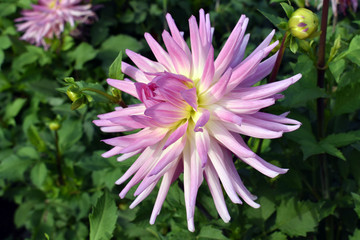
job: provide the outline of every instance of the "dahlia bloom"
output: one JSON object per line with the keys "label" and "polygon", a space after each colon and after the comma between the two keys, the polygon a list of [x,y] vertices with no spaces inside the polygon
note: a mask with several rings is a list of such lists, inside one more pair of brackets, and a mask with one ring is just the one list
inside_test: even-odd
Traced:
{"label": "dahlia bloom", "polygon": [[240,204],[244,201],[256,209],[260,205],[253,201],[257,198],[247,190],[239,176],[233,162],[232,154],[267,176],[272,177],[288,172],[265,161],[250,149],[239,134],[266,139],[278,138],[285,132],[294,131],[300,126],[300,122],[287,118],[285,113],[279,116],[261,112],[260,109],[273,105],[277,99],[283,96],[279,93],[301,78],[300,74],[278,82],[252,87],[270,73],[275,63],[276,55],[262,61],[279,42],[269,45],[274,34],[274,30],[249,56],[244,59],[244,52],[249,39],[249,34],[244,35],[248,20],[243,14],[214,62],[214,49],[212,45],[213,28],[211,28],[209,15],[200,10],[199,26],[193,15],[189,20],[191,51],[170,14],[165,15],[171,34],[165,30],[162,35],[167,52],[160,45],[149,33],[145,33],[145,38],[157,60],[153,61],[129,50],[125,52],[138,68],[122,62],[122,71],[136,81],[108,79],[110,85],[133,96],[143,102],[124,108],[118,107],[112,112],[99,115],[100,119],[93,122],[105,132],[120,132],[143,129],[136,133],[102,140],[113,148],[101,156],[106,157],[122,154],[117,161],[123,161],[136,154],[140,154],[138,158],[116,184],[123,184],[130,176],[134,175],[121,192],[119,197],[123,198],[132,187],[139,183],[134,195],[138,196],[129,207],[133,208],[149,195],[162,177],[162,179],[150,221],[153,225],[171,185],[183,172],[184,190],[188,227],[189,231],[194,231],[194,215],[197,192],[205,177],[220,217],[227,223],[230,219],[223,195],[221,184],[232,202]]}
{"label": "dahlia bloom", "polygon": [[95,17],[95,13],[90,10],[92,4],[80,5],[81,0],[39,0],[38,5],[32,5],[32,10],[23,10],[22,13],[23,17],[18,18],[14,21],[23,23],[17,24],[17,31],[25,31],[25,34],[20,38],[38,46],[42,45],[47,50],[49,46],[44,39],[53,39],[54,37],[59,38],[64,29],[66,23],[69,23],[72,28],[75,24],[75,22],[86,23],[91,17]]}

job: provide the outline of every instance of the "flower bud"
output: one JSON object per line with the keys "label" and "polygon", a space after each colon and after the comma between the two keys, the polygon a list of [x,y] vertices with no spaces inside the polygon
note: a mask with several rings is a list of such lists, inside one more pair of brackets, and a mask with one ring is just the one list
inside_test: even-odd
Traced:
{"label": "flower bud", "polygon": [[295,11],[294,11],[289,20],[288,24],[291,34],[295,37],[299,39],[305,39],[311,37],[312,37],[313,34],[317,32],[318,26],[319,21],[317,15],[308,9],[304,8],[300,8]]}
{"label": "flower bud", "polygon": [[61,126],[59,122],[55,121],[53,121],[49,123],[48,126],[50,129],[50,130],[55,131],[57,131],[60,127]]}
{"label": "flower bud", "polygon": [[77,88],[73,87],[69,87],[66,92],[71,101],[73,102],[80,98],[82,95]]}

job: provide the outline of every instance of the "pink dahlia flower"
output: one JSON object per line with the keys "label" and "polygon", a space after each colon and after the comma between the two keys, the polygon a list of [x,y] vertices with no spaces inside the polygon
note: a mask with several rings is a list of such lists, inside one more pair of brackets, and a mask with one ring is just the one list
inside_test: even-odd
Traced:
{"label": "pink dahlia flower", "polygon": [[38,5],[32,5],[32,9],[22,11],[23,17],[14,20],[21,23],[17,24],[17,31],[25,31],[25,32],[21,39],[25,40],[32,44],[38,46],[42,45],[46,50],[49,46],[44,39],[52,39],[55,37],[59,38],[64,29],[66,23],[69,23],[72,28],[75,24],[75,22],[86,23],[91,17],[95,17],[95,13],[90,10],[92,4],[80,5],[82,0],[39,0]]}
{"label": "pink dahlia flower", "polygon": [[284,132],[293,131],[300,127],[300,122],[287,118],[287,113],[277,116],[259,110],[274,104],[276,100],[282,97],[279,93],[301,78],[300,74],[278,82],[251,87],[270,73],[274,65],[277,55],[262,61],[279,42],[269,45],[274,34],[274,30],[249,56],[243,59],[246,46],[250,36],[244,33],[249,20],[243,14],[214,62],[214,50],[212,45],[213,29],[211,28],[209,15],[200,10],[199,26],[194,16],[189,19],[191,51],[169,13],[166,17],[171,34],[165,30],[162,35],[167,51],[162,48],[149,33],[145,33],[145,38],[158,61],[153,61],[129,50],[125,52],[138,68],[122,62],[122,71],[136,81],[107,79],[110,85],[133,96],[143,102],[124,108],[118,107],[112,112],[100,115],[98,120],[93,121],[105,132],[123,132],[141,128],[142,130],[134,134],[102,140],[114,148],[103,154],[103,158],[121,154],[117,161],[121,161],[140,153],[136,161],[115,184],[121,184],[134,175],[121,192],[119,197],[123,198],[132,187],[140,183],[135,193],[137,197],[130,207],[134,207],[149,195],[162,177],[161,183],[151,217],[150,224],[154,223],[164,201],[171,184],[183,173],[188,229],[194,232],[194,216],[196,197],[199,188],[205,178],[220,217],[226,222],[231,220],[226,206],[221,185],[229,197],[235,203],[240,204],[244,201],[256,209],[260,205],[253,201],[257,198],[247,190],[239,176],[233,162],[232,154],[267,176],[272,177],[288,172],[265,161],[250,149],[239,134],[260,138],[270,139],[281,137]]}

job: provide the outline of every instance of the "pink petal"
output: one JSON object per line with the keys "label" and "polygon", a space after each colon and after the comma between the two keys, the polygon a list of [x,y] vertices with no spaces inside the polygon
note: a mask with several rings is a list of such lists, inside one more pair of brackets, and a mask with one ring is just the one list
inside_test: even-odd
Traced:
{"label": "pink petal", "polygon": [[204,130],[201,132],[194,132],[195,138],[196,147],[202,164],[201,163],[202,168],[204,168],[207,162],[208,157],[208,153],[210,144],[210,138],[208,133],[206,129],[202,129]]}
{"label": "pink petal", "polygon": [[120,80],[112,79],[107,79],[108,84],[116,88],[133,96],[137,98],[139,98],[138,97],[134,83],[129,80],[129,81]]}
{"label": "pink petal", "polygon": [[171,59],[169,55],[160,45],[149,33],[145,33],[145,38],[153,53],[158,62],[165,66],[167,69],[167,71],[174,72],[175,69],[172,63]]}
{"label": "pink petal", "polygon": [[173,19],[169,13],[166,16],[167,22],[173,38],[175,42],[179,45],[189,58],[190,56],[191,58],[191,53],[188,46],[183,37],[179,31]]}
{"label": "pink petal", "polygon": [[240,158],[249,157],[254,157],[255,153],[250,150],[246,145],[246,147],[239,143],[233,136],[222,124],[215,121],[211,121],[207,123],[209,126],[207,128],[212,136],[225,146]]}
{"label": "pink petal", "polygon": [[145,75],[143,72],[136,68],[124,62],[122,62],[121,65],[122,72],[138,82],[148,83],[149,81],[149,80]]}
{"label": "pink petal", "polygon": [[180,92],[182,97],[190,106],[194,108],[195,111],[197,111],[197,105],[198,107],[197,100],[196,88],[195,87],[190,89],[184,90]]}
{"label": "pink petal", "polygon": [[191,69],[190,61],[189,61],[188,57],[184,51],[181,48],[174,40],[167,31],[164,31],[162,35],[163,39],[164,42],[168,51],[175,68],[178,74],[185,75],[183,76],[189,77]]}
{"label": "pink petal", "polygon": [[180,138],[183,137],[186,132],[188,125],[188,121],[185,122],[185,123],[175,129],[175,131],[171,133],[171,134],[167,140],[165,144],[163,149],[167,148],[167,147],[175,142]]}
{"label": "pink petal", "polygon": [[220,216],[223,220],[225,223],[229,222],[231,218],[227,209],[224,198],[221,186],[219,181],[218,176],[214,168],[210,162],[206,167],[205,170],[205,178],[207,182],[215,204],[215,206]]}
{"label": "pink petal", "polygon": [[199,87],[199,92],[203,92],[207,90],[210,86],[212,83],[214,76],[215,69],[214,64],[214,48],[211,46],[209,50],[209,52],[207,56],[204,68],[201,79],[201,83]]}
{"label": "pink petal", "polygon": [[203,131],[202,126],[203,128],[208,121],[209,121],[210,117],[210,113],[207,109],[203,109],[200,111],[201,115],[199,119],[198,119],[195,125],[194,131],[196,132],[201,131],[199,132]]}

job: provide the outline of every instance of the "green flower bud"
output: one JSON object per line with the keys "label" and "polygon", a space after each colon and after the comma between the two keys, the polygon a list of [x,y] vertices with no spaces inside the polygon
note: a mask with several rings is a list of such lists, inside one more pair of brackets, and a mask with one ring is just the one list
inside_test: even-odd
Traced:
{"label": "green flower bud", "polygon": [[53,121],[49,123],[48,126],[48,127],[51,129],[49,130],[56,131],[61,127],[60,123],[56,121]]}
{"label": "green flower bud", "polygon": [[68,91],[66,92],[71,101],[73,102],[82,97],[82,95],[77,88],[73,87],[70,87],[66,90]]}
{"label": "green flower bud", "polygon": [[299,39],[306,39],[313,36],[313,34],[317,32],[319,21],[317,15],[308,9],[304,8],[300,8],[295,11],[294,11],[289,20],[288,24],[291,34],[295,37]]}

